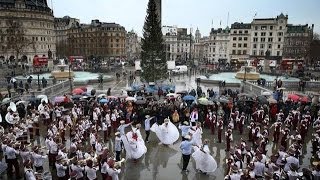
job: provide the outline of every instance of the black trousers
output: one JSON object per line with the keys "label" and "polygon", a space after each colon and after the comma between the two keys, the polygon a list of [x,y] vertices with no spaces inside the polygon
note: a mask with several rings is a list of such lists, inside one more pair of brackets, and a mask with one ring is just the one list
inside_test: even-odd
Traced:
{"label": "black trousers", "polygon": [[37,173],[38,172],[43,172],[43,166],[38,166],[40,167],[34,166]]}
{"label": "black trousers", "polygon": [[148,140],[150,134],[150,130],[147,130],[145,131],[146,135],[145,141],[149,141]]}
{"label": "black trousers", "polygon": [[20,172],[19,163],[17,159],[17,158],[13,159],[7,159],[8,169],[7,168],[7,173],[10,177],[13,173],[13,165],[15,169],[16,178],[19,178],[20,176]]}
{"label": "black trousers", "polygon": [[183,162],[183,166],[182,170],[186,170],[189,163],[190,157],[190,155],[186,155],[182,154]]}
{"label": "black trousers", "polygon": [[116,151],[116,161],[120,161],[120,159],[121,151]]}

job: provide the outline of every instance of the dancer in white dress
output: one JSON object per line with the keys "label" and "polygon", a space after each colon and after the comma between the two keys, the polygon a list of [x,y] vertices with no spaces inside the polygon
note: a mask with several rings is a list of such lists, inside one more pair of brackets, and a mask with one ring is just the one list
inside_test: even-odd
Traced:
{"label": "dancer in white dress", "polygon": [[201,122],[198,122],[196,126],[191,128],[190,128],[189,132],[190,132],[191,135],[192,133],[192,139],[195,145],[200,147],[201,145],[202,147],[202,134],[203,132],[201,127],[201,125],[202,127]]}
{"label": "dancer in white dress", "polygon": [[151,131],[155,132],[157,136],[161,142],[162,144],[167,145],[173,144],[175,142],[179,139],[179,132],[176,126],[167,118],[163,121],[165,122],[161,125],[156,124],[158,123],[154,123],[151,128]]}
{"label": "dancer in white dress", "polygon": [[141,135],[140,128],[140,124],[139,124],[135,126],[137,127],[132,127],[132,130],[125,135],[121,137],[122,140],[126,151],[126,155],[127,159],[134,159],[134,160],[138,159],[144,155],[147,151],[147,147],[146,149],[145,143]]}
{"label": "dancer in white dress", "polygon": [[194,148],[194,152],[192,155],[196,163],[196,169],[201,171],[203,173],[207,173],[214,172],[217,168],[217,164],[214,158],[210,155],[210,151],[208,146],[209,140],[207,139],[205,139],[203,145],[198,147],[196,145]]}

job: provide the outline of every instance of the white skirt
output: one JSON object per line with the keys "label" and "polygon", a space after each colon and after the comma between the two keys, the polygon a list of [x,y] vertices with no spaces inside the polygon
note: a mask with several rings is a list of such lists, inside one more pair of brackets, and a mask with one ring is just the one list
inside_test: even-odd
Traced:
{"label": "white skirt", "polygon": [[173,123],[170,122],[169,121],[167,126],[166,127],[164,122],[161,126],[160,124],[160,126],[156,123],[153,124],[150,130],[156,133],[157,136],[163,145],[164,144],[169,145],[174,143],[175,142],[179,139],[179,132],[177,128]]}
{"label": "white skirt", "polygon": [[196,169],[201,170],[201,171],[206,173],[213,172],[217,169],[217,164],[215,160],[209,153],[205,153],[198,148],[199,147],[194,147],[195,152],[192,155],[196,163]]}
{"label": "white skirt", "polygon": [[129,159],[138,159],[144,155],[147,151],[147,147],[145,145],[144,141],[141,139],[136,140],[132,139],[132,132],[128,132],[125,137],[124,134],[121,138],[123,142],[126,152],[126,158]]}

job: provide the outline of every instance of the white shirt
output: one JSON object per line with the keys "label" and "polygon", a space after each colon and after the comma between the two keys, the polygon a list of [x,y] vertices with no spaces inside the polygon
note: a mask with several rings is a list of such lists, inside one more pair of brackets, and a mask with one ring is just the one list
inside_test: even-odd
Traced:
{"label": "white shirt", "polygon": [[34,166],[37,167],[42,167],[44,163],[44,161],[47,157],[47,155],[43,155],[45,156],[35,153],[32,154],[32,155],[34,162]]}
{"label": "white shirt", "polygon": [[76,172],[77,174],[76,179],[82,178],[83,176],[84,167],[80,167],[82,166],[72,164],[71,166],[71,170]]}
{"label": "white shirt", "polygon": [[108,129],[108,124],[106,122],[102,122],[102,129],[103,131],[107,131]]}
{"label": "white shirt", "polygon": [[102,145],[98,142],[96,142],[95,146],[96,150],[96,154],[99,155],[101,155],[103,152]]}
{"label": "white shirt", "polygon": [[265,164],[260,162],[254,162],[254,172],[256,176],[264,176],[265,166]]}
{"label": "white shirt", "polygon": [[31,160],[31,155],[29,151],[22,151],[21,150],[20,155],[23,161],[23,163],[29,160]]}
{"label": "white shirt", "polygon": [[150,129],[150,122],[152,118],[149,118],[145,119],[145,124],[144,122],[145,126],[145,131],[149,131]]}
{"label": "white shirt", "polygon": [[52,154],[57,154],[58,150],[58,146],[57,146],[56,142],[55,142],[52,140],[48,143],[49,147],[49,152]]}
{"label": "white shirt", "polygon": [[67,174],[64,172],[67,170],[67,166],[63,166],[62,164],[58,163],[54,164],[56,165],[57,175],[59,177],[63,177]]}
{"label": "white shirt", "polygon": [[198,112],[193,111],[190,115],[190,121],[193,122],[197,121],[198,119]]}
{"label": "white shirt", "polygon": [[7,146],[6,149],[5,153],[7,157],[7,159],[16,159],[16,154],[20,154],[18,153],[20,152],[11,147]]}
{"label": "white shirt", "polygon": [[87,176],[87,177],[89,180],[93,180],[97,178],[97,176],[96,172],[98,169],[97,167],[97,170],[94,166],[94,168],[91,168],[87,166],[85,168],[85,172]]}
{"label": "white shirt", "polygon": [[119,175],[121,171],[121,169],[118,169],[108,168],[108,175],[112,177],[112,180],[119,180],[118,174]]}
{"label": "white shirt", "polygon": [[90,144],[92,145],[96,143],[96,139],[95,135],[91,133],[90,136]]}
{"label": "white shirt", "polygon": [[36,180],[35,174],[34,173],[32,169],[25,169],[25,179],[28,180]]}
{"label": "white shirt", "polygon": [[287,172],[290,170],[290,164],[292,163],[296,165],[298,168],[299,166],[299,160],[293,156],[290,156],[286,158],[286,163],[284,167],[284,171]]}
{"label": "white shirt", "polygon": [[109,167],[110,166],[106,163],[108,162],[104,162],[101,167],[101,173],[105,174],[108,173],[107,171]]}

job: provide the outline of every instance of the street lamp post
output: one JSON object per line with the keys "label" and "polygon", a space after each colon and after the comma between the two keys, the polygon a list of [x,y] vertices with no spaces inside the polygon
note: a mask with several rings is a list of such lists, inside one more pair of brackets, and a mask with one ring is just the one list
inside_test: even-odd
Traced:
{"label": "street lamp post", "polygon": [[37,76],[38,80],[38,89],[36,90],[41,91],[40,81],[40,77],[41,69],[39,68],[37,72],[38,72]]}
{"label": "street lamp post", "polygon": [[72,66],[70,62],[68,63],[70,63],[69,66],[69,78],[70,90],[70,94],[72,94],[72,81],[71,72],[71,68]]}

